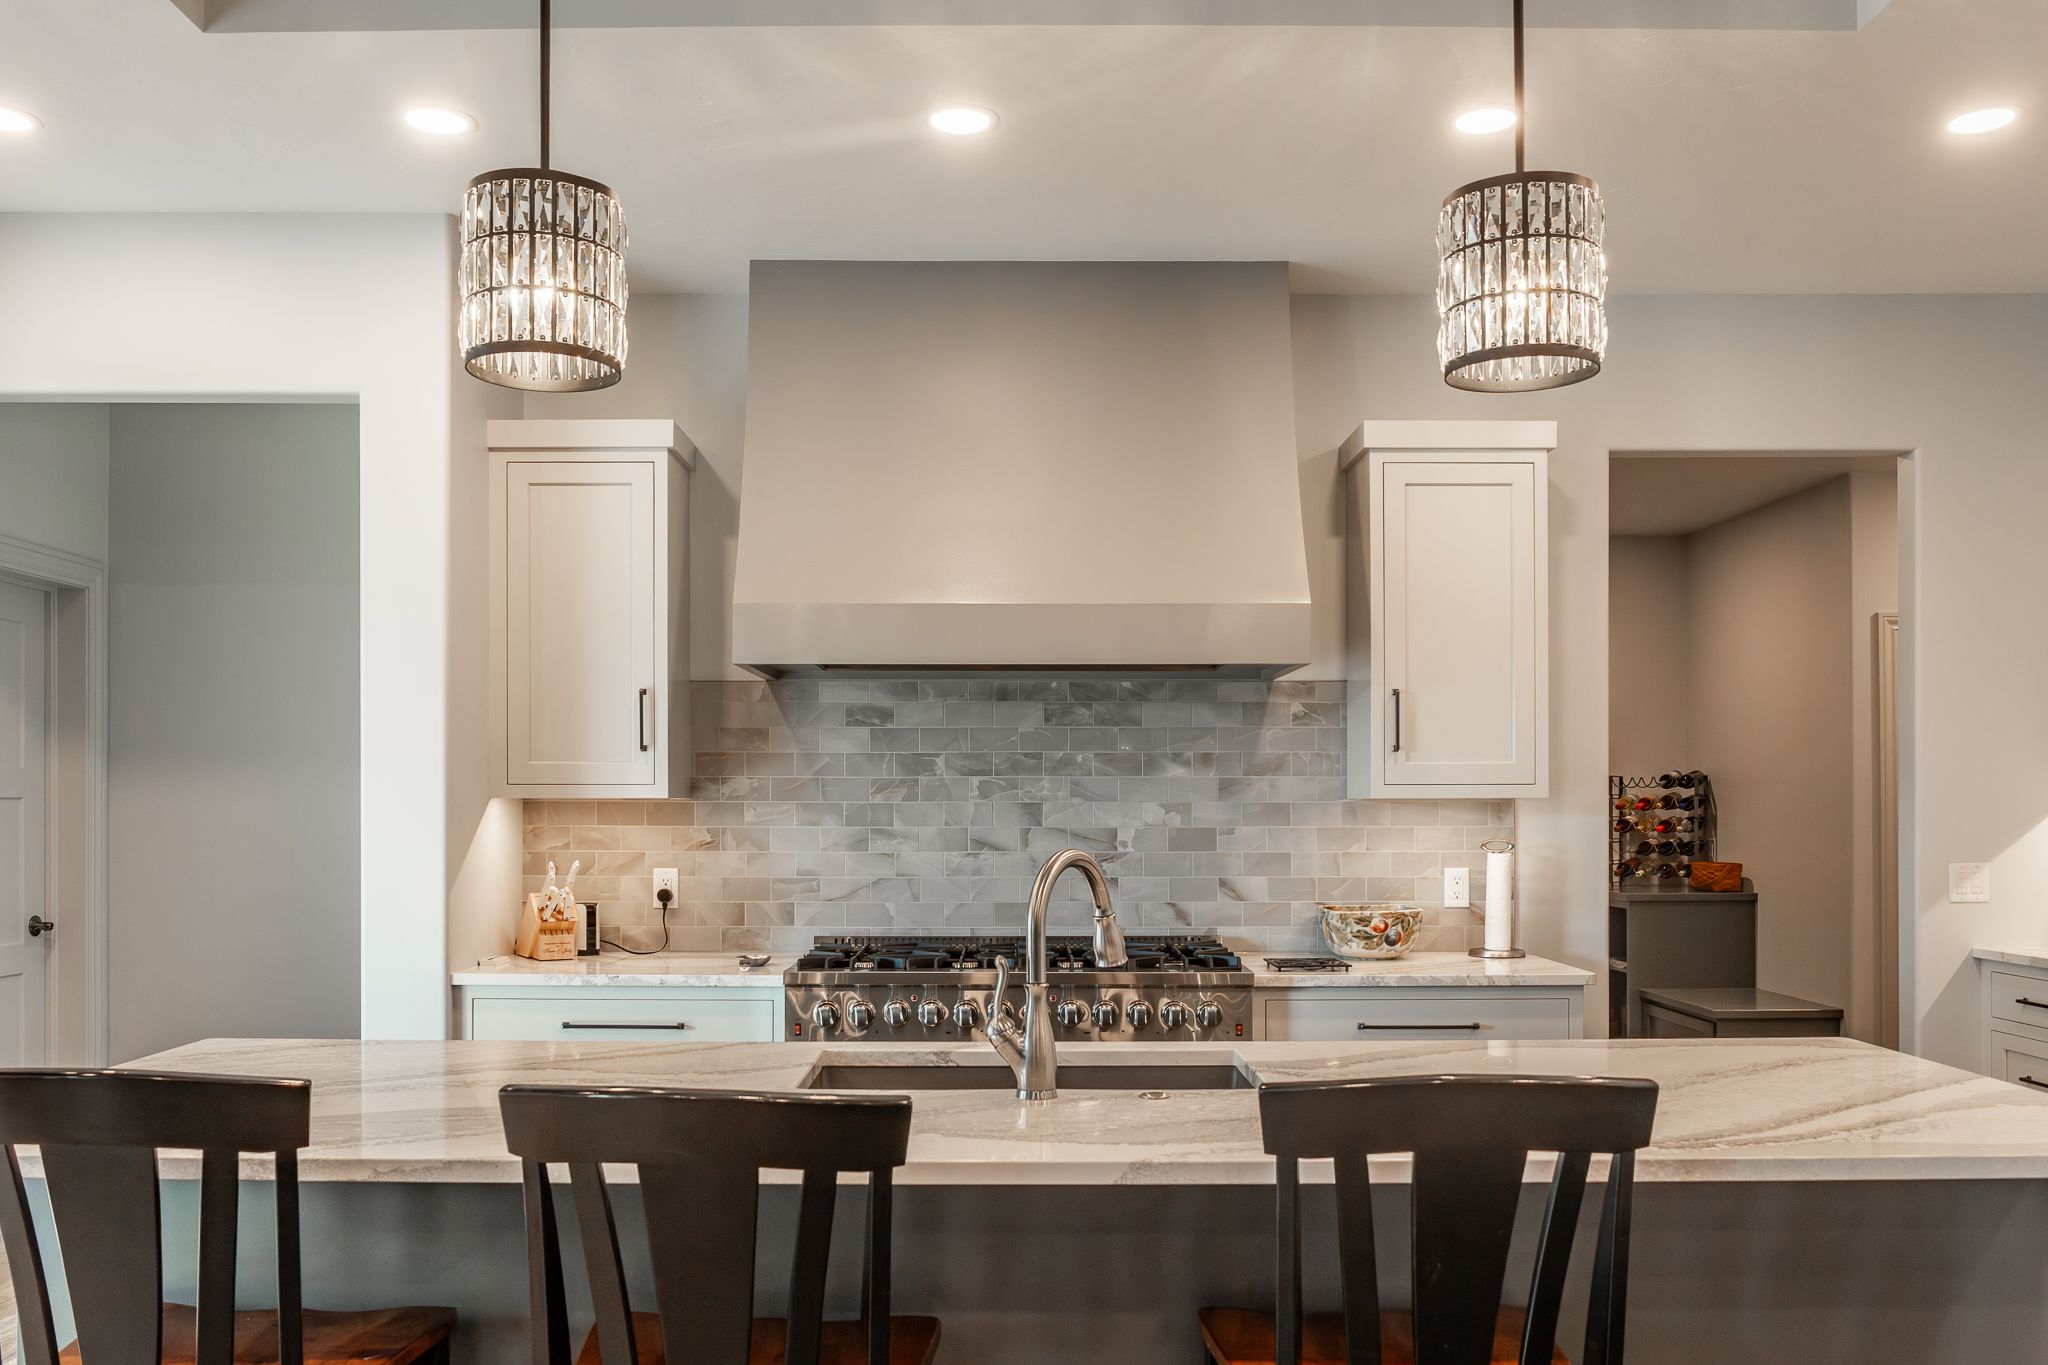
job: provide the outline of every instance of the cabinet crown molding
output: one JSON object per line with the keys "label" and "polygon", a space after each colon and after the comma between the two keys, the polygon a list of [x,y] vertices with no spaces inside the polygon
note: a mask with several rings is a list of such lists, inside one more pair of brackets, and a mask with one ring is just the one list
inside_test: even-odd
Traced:
{"label": "cabinet crown molding", "polygon": [[679,424],[667,419],[492,419],[487,422],[487,446],[494,451],[630,450],[635,451],[664,450],[688,468],[694,468],[698,450]]}
{"label": "cabinet crown molding", "polygon": [[1453,421],[1363,421],[1339,448],[1339,468],[1348,470],[1371,449],[1413,451],[1448,450],[1472,452],[1490,450],[1550,450],[1556,447],[1556,423],[1552,421],[1457,420]]}

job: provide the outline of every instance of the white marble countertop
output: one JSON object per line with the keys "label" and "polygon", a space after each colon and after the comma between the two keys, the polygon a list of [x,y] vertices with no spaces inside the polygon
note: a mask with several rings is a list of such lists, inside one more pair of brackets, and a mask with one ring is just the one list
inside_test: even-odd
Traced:
{"label": "white marble countertop", "polygon": [[1586,987],[1595,977],[1589,971],[1532,955],[1521,959],[1479,959],[1462,952],[1415,952],[1396,959],[1352,961],[1349,973],[1283,973],[1267,968],[1267,957],[1315,956],[1311,953],[1246,955],[1253,972],[1255,988],[1515,987]]}
{"label": "white marble countertop", "polygon": [[791,954],[771,955],[766,965],[744,971],[733,952],[675,952],[639,956],[608,948],[599,957],[538,961],[512,956],[486,958],[473,967],[452,971],[450,979],[455,986],[542,986],[611,987],[695,986],[780,988],[782,974],[795,960]]}
{"label": "white marble countertop", "polygon": [[[2048,1179],[2048,1094],[1846,1039],[1803,1039],[1072,1045],[1060,1049],[1063,1069],[1097,1063],[1195,1064],[1227,1062],[1259,1080],[1331,1079],[1396,1074],[1601,1074],[1652,1078],[1662,1086],[1654,1143],[1638,1163],[1641,1180],[1678,1182],[1979,1179]],[[820,1064],[1000,1066],[986,1046],[924,1049],[786,1042],[741,1044],[208,1040],[130,1063],[138,1068],[303,1077],[314,1081],[313,1144],[300,1160],[305,1178],[324,1181],[513,1182],[519,1177],[499,1127],[496,1093],[507,1082],[783,1090],[799,1088]],[[1232,1184],[1269,1182],[1274,1164],[1262,1151],[1254,1090],[1169,1090],[1160,1095],[1071,1089],[1049,1102],[1020,1103],[1006,1090],[916,1091],[909,1161],[898,1182],[945,1185]],[[166,1175],[196,1175],[196,1160],[166,1157]],[[1375,1160],[1391,1179],[1406,1177],[1404,1157]],[[1545,1179],[1549,1161],[1531,1160],[1531,1179]]]}
{"label": "white marble countertop", "polygon": [[1979,960],[2019,965],[2048,970],[2048,947],[2022,948],[1996,948],[1978,947],[1973,950],[1973,957]]}

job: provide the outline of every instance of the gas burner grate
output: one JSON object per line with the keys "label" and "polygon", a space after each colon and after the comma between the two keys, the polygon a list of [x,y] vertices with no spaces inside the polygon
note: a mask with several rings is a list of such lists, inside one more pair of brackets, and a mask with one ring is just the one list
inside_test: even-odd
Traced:
{"label": "gas burner grate", "polygon": [[1340,958],[1327,956],[1312,956],[1287,958],[1270,957],[1265,960],[1268,970],[1284,973],[1348,973],[1351,969],[1350,963]]}
{"label": "gas burner grate", "polygon": [[[968,972],[992,970],[1000,958],[1016,971],[1024,966],[1025,946],[1021,936],[989,936],[966,939],[872,938],[862,937],[820,938],[801,956],[794,969],[800,972]],[[1132,935],[1127,938],[1129,970],[1171,972],[1226,972],[1243,970],[1240,957],[1210,936]],[[1060,935],[1047,940],[1049,968],[1058,973],[1095,971],[1091,938]]]}

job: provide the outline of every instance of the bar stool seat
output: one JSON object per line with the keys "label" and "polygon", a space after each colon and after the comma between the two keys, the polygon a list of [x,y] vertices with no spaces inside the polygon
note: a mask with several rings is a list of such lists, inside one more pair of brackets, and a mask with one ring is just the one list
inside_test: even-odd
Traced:
{"label": "bar stool seat", "polygon": [[[928,1365],[937,1351],[941,1325],[937,1318],[918,1316],[891,1316],[890,1365]],[[863,1325],[855,1320],[822,1323],[818,1365],[867,1365],[867,1346]],[[747,1365],[784,1365],[787,1322],[774,1318],[754,1318]],[[635,1311],[632,1316],[638,1365],[665,1365],[665,1351],[658,1314]],[[593,1326],[579,1354],[576,1365],[600,1365],[597,1330]]]}
{"label": "bar stool seat", "polygon": [[[305,1310],[303,1314],[304,1365],[410,1365],[446,1360],[447,1342],[456,1317],[454,1309],[438,1307],[405,1307],[354,1312]],[[248,1311],[235,1314],[233,1349],[234,1365],[278,1365],[278,1317],[275,1311]],[[196,1365],[196,1310],[187,1304],[163,1303],[161,1365]],[[83,1365],[76,1341],[60,1352],[61,1365]]]}
{"label": "bar stool seat", "polygon": [[[1205,1308],[1199,1315],[1204,1346],[1215,1365],[1276,1365],[1276,1323],[1273,1314],[1238,1308]],[[1348,1365],[1342,1316],[1338,1314],[1308,1314],[1303,1319],[1300,1365]],[[1380,1313],[1381,1365],[1415,1365],[1413,1318],[1406,1312],[1384,1309]],[[1491,1365],[1517,1365],[1526,1313],[1520,1307],[1501,1306],[1496,1319]],[[1552,1350],[1553,1365],[1570,1365],[1562,1351]]]}

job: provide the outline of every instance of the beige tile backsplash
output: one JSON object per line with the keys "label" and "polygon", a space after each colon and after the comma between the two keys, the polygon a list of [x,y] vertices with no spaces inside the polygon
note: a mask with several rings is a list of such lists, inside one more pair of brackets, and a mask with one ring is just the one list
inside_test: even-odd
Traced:
{"label": "beige tile backsplash", "polygon": [[[1037,681],[933,679],[695,683],[696,777],[688,800],[525,802],[524,883],[539,890],[550,859],[563,871],[580,860],[576,891],[636,948],[659,942],[651,870],[674,865],[682,883],[668,922],[677,949],[796,949],[822,933],[963,934],[1020,930],[1031,876],[1049,854],[1072,843],[1102,859],[1126,924],[1137,931],[1208,931],[1250,948],[1313,950],[1317,901],[1399,900],[1440,908],[1443,866],[1470,867],[1475,905],[1483,898],[1484,840],[1513,836],[1512,801],[1356,801],[1344,799],[1344,685],[1330,682],[1072,680]],[[1419,947],[1462,948],[1478,943],[1478,912],[1432,908]],[[1088,913],[1079,878],[1065,880],[1054,925],[1080,931]]]}

